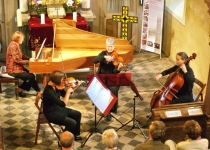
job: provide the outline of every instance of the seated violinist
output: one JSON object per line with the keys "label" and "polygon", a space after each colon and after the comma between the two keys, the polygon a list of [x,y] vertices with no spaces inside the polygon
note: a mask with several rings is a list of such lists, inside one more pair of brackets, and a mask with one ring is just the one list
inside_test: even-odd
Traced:
{"label": "seated violinist", "polygon": [[[176,65],[166,70],[165,70],[161,73],[154,77],[158,81],[161,77],[172,73],[177,71],[180,73],[183,80],[182,86],[180,86],[180,88],[177,93],[174,94],[173,98],[170,102],[170,104],[184,103],[188,102],[192,102],[194,101],[193,97],[192,88],[193,90],[194,80],[194,73],[192,69],[189,65],[189,60],[191,60],[187,55],[185,52],[178,52],[176,56]],[[182,85],[179,83],[178,83],[178,84]],[[167,85],[168,84],[164,85],[167,86]],[[195,57],[197,56],[192,56]],[[175,81],[178,82],[180,81]],[[172,83],[172,80],[171,81]]]}
{"label": "seated violinist", "polygon": [[[65,132],[66,130],[74,134],[75,140],[75,141],[83,139],[80,136],[80,130],[81,114],[79,111],[68,108],[66,106],[69,100],[69,97],[73,94],[74,90],[70,86],[62,89],[57,89],[57,87],[63,83],[64,79],[64,73],[60,71],[56,70],[50,74],[49,81],[44,90],[43,95],[43,112],[48,120],[50,122],[58,125],[62,125],[65,126]],[[60,96],[64,97],[61,101]],[[77,83],[80,84],[82,83]]]}
{"label": "seated violinist", "polygon": [[[123,65],[121,62],[117,64],[117,66],[116,67],[113,63],[115,62],[115,57],[116,51],[114,50],[115,46],[115,42],[114,38],[107,38],[106,43],[106,50],[103,51],[97,56],[93,59],[93,63],[97,64],[96,63],[100,62],[100,65],[97,72],[99,74],[115,74],[120,73],[121,69],[122,69]],[[107,88],[110,90],[117,98],[118,96],[119,86],[112,86]],[[111,108],[111,112],[117,113],[118,101],[114,104],[114,105],[112,109]],[[110,120],[110,115],[108,115],[107,118],[107,120]]]}

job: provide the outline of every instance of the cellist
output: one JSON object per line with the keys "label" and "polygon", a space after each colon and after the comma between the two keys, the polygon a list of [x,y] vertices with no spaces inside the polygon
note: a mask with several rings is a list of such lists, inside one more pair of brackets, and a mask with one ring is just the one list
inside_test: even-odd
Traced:
{"label": "cellist", "polygon": [[194,73],[192,69],[189,65],[189,60],[187,63],[188,58],[187,54],[184,52],[178,52],[176,56],[176,65],[166,70],[165,70],[161,73],[155,76],[155,80],[157,80],[158,81],[161,77],[172,73],[173,71],[174,73],[179,66],[180,68],[179,74],[183,75],[184,83],[180,90],[174,95],[176,96],[172,98],[174,99],[169,103],[171,104],[184,103],[188,102],[192,102],[194,101],[193,97],[192,88],[193,90],[194,80]]}

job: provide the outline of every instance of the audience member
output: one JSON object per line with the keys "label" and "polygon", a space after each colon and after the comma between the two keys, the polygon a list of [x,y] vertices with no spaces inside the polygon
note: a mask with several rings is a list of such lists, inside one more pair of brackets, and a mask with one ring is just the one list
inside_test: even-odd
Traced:
{"label": "audience member", "polygon": [[182,141],[177,144],[173,141],[172,140],[168,140],[164,143],[167,144],[170,148],[170,150],[208,150],[208,145],[209,143],[207,139],[205,139],[201,138],[201,131],[202,131],[201,127],[198,122],[197,122],[194,120],[188,120],[184,125],[183,130],[186,136],[185,139],[187,140],[183,141]]}
{"label": "audience member", "polygon": [[102,141],[105,146],[106,146],[106,150],[118,150],[117,146],[118,140],[118,136],[115,130],[113,129],[108,129],[104,131],[102,135]]}
{"label": "audience member", "polygon": [[165,124],[161,121],[153,121],[149,127],[149,138],[146,142],[136,145],[136,146],[134,150],[154,150],[152,149],[159,150],[170,150],[169,146],[164,144],[160,141],[161,139],[165,134]]}
{"label": "audience member", "polygon": [[74,136],[71,132],[67,131],[64,132],[60,134],[60,139],[59,143],[62,148],[62,150],[72,150],[74,146]]}

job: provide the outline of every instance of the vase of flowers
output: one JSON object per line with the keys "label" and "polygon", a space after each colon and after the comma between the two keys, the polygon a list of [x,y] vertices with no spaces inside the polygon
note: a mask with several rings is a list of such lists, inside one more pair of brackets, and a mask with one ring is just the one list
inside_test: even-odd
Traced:
{"label": "vase of flowers", "polygon": [[78,8],[79,9],[81,6],[82,0],[64,0],[63,6],[66,12],[70,12],[68,11],[72,12],[76,12]]}
{"label": "vase of flowers", "polygon": [[32,10],[38,14],[39,15],[44,13],[45,14],[47,9],[46,2],[46,0],[32,0],[31,2],[31,6]]}

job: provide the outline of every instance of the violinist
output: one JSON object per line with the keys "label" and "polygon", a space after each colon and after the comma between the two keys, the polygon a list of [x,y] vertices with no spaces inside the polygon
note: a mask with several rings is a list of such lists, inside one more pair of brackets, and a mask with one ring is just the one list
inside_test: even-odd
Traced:
{"label": "violinist", "polygon": [[[64,73],[60,71],[56,70],[50,74],[49,81],[44,90],[43,95],[43,112],[48,120],[50,122],[58,125],[62,125],[65,126],[65,130],[69,131],[74,134],[75,140],[77,141],[82,139],[80,136],[80,130],[81,114],[79,111],[69,108],[66,107],[67,103],[68,105],[69,98],[73,93],[74,92],[73,88],[69,87],[65,87],[65,89],[57,89],[56,86],[60,85],[63,83],[64,79]],[[64,97],[61,101],[60,96]]]}
{"label": "violinist", "polygon": [[171,104],[184,103],[188,102],[192,102],[194,101],[193,97],[192,88],[193,90],[194,80],[194,73],[192,69],[189,65],[189,60],[187,63],[188,58],[187,54],[184,52],[178,52],[176,56],[176,65],[171,68],[170,68],[155,76],[155,80],[157,80],[158,81],[161,77],[172,73],[176,71],[176,69],[180,67],[180,69],[179,73],[183,76],[184,82],[183,86],[180,89],[175,95],[176,96],[172,98],[174,99],[169,103]]}
{"label": "violinist", "polygon": [[[106,50],[103,51],[97,56],[93,59],[93,63],[97,63],[100,62],[100,65],[98,69],[97,74],[115,74],[120,73],[121,69],[122,69],[123,65],[122,63],[119,63],[116,67],[113,63],[115,59],[115,56],[112,56],[112,54],[114,51],[115,46],[115,42],[114,38],[107,38],[106,41]],[[119,86],[112,86],[107,88],[110,90],[117,98],[118,96]],[[114,104],[114,105],[112,109],[111,108],[111,112],[117,113],[118,101]],[[110,116],[111,115],[107,115],[107,121]]]}

